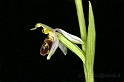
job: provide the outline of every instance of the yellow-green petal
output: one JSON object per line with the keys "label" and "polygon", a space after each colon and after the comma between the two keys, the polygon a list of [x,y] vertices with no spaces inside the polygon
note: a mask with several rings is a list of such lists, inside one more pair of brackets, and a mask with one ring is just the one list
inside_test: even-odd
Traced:
{"label": "yellow-green petal", "polygon": [[61,34],[59,33],[57,33],[57,34],[59,41],[60,41],[68,48],[78,56],[83,62],[85,65],[85,53],[75,44],[70,41]]}
{"label": "yellow-green petal", "polygon": [[54,30],[50,27],[46,25],[41,23],[38,23],[34,26],[36,27],[29,30],[34,30],[38,28],[43,27],[43,33],[46,34],[47,34],[53,31]]}

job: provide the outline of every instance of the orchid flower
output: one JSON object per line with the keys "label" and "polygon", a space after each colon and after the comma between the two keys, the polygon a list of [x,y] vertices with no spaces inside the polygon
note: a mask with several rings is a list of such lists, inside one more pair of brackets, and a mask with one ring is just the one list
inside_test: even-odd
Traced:
{"label": "orchid flower", "polygon": [[[76,7],[77,13],[79,24],[80,29],[81,39],[78,37],[74,35],[70,34],[63,30],[59,28],[54,29],[46,25],[41,23],[38,23],[34,26],[36,27],[29,30],[34,30],[40,27],[44,27],[43,28],[42,32],[45,34],[48,34],[47,38],[45,39],[43,44],[42,45],[40,49],[40,53],[42,56],[46,56],[44,55],[48,54],[47,59],[48,61],[51,57],[55,52],[58,47],[61,49],[65,56],[67,53],[67,48],[71,50],[73,52],[82,60],[84,69],[85,79],[86,82],[94,82],[94,73],[93,68],[94,64],[95,48],[96,33],[95,29],[95,25],[93,12],[91,3],[89,0],[89,11],[88,20],[89,18],[88,25],[88,31],[86,34],[86,28],[84,16],[83,9],[82,0],[75,0]],[[82,49],[81,49],[75,44],[82,44]]]}
{"label": "orchid flower", "polygon": [[70,34],[63,30],[59,28],[54,29],[46,25],[41,23],[38,23],[34,26],[36,27],[29,30],[34,30],[40,27],[44,27],[43,28],[42,32],[45,34],[48,34],[47,38],[45,39],[43,44],[42,45],[40,49],[40,53],[42,56],[46,56],[44,55],[48,54],[47,59],[48,61],[55,52],[58,47],[59,47],[64,54],[65,56],[67,53],[67,49],[65,45],[59,40],[57,33],[61,34],[67,39],[73,43],[80,44],[84,44],[84,42],[78,37],[74,35]]}

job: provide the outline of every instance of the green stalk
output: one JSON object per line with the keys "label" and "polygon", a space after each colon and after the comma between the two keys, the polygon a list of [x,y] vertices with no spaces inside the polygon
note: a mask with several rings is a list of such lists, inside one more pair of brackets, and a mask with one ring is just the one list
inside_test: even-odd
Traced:
{"label": "green stalk", "polygon": [[[84,15],[83,11],[82,0],[75,0],[75,2],[77,13],[79,25],[81,38],[84,42],[84,45],[82,45],[82,49],[85,53],[86,47],[86,27]],[[84,63],[83,65],[85,77],[85,81],[86,79],[87,80],[87,71]],[[87,81],[86,81],[86,82],[87,82]]]}
{"label": "green stalk", "polygon": [[86,54],[85,57],[86,57],[85,62],[87,63],[83,64],[85,77],[86,82],[94,82],[94,73],[93,69],[94,61],[95,47],[95,26],[93,13],[92,8],[90,1],[89,2],[89,22],[88,29],[88,33],[87,33],[88,35],[86,36],[86,28],[84,16],[82,2],[82,0],[75,0],[76,7],[77,11],[78,19],[80,28],[80,32],[82,40],[84,41],[84,45],[82,45],[82,49],[85,53]]}
{"label": "green stalk", "polygon": [[86,41],[86,28],[84,15],[83,11],[82,0],[75,0],[75,4],[76,6],[78,19],[80,31],[81,38],[84,42],[84,45],[82,45],[82,48],[84,51],[85,52],[86,43],[85,45]]}

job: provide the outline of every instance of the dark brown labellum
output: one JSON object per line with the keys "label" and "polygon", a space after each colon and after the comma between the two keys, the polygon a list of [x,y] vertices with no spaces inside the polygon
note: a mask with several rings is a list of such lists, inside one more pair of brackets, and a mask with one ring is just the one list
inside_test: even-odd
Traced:
{"label": "dark brown labellum", "polygon": [[53,42],[49,39],[46,39],[43,41],[49,45],[49,51],[51,49],[52,45]]}
{"label": "dark brown labellum", "polygon": [[49,39],[45,39],[44,42],[41,47],[40,52],[41,55],[44,56],[49,53],[50,49],[51,49],[52,45],[53,42]]}

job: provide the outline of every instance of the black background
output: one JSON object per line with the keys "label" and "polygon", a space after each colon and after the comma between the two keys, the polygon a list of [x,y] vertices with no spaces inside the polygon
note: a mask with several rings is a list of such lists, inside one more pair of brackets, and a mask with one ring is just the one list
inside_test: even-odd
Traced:
{"label": "black background", "polygon": [[[84,81],[84,77],[83,66],[81,60],[73,53],[69,50],[67,56],[64,56],[60,49],[57,49],[56,53],[52,56],[50,60],[46,60],[46,56],[44,57],[43,57],[39,54],[39,50],[43,42],[43,41],[47,36],[42,33],[42,32],[38,30],[32,31],[28,30],[31,28],[34,28],[34,25],[39,22],[43,23],[54,28],[60,28],[68,32],[77,36],[80,36],[77,16],[74,1],[72,0],[36,0],[0,0],[0,33],[1,41],[0,45],[1,47],[1,74],[1,79],[3,82],[6,81],[43,81],[47,80],[52,81],[76,81],[76,82],[80,81]],[[122,81],[123,71],[123,56],[124,54],[122,53],[123,49],[122,32],[124,25],[123,21],[124,19],[124,1],[122,0],[92,0],[92,3],[94,12],[96,27],[96,46],[95,63],[94,67],[95,77],[96,82],[103,81],[115,81],[120,82]],[[87,24],[88,14],[88,4],[86,0],[83,1],[84,7],[84,9],[86,21]]]}

